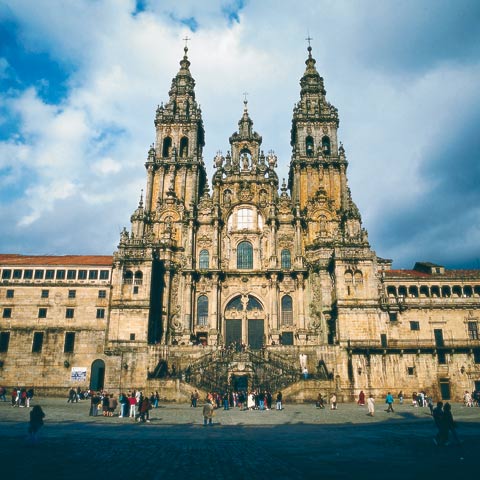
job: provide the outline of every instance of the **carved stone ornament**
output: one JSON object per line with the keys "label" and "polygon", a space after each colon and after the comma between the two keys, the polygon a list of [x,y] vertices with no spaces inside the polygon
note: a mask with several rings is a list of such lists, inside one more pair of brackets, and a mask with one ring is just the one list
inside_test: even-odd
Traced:
{"label": "carved stone ornament", "polygon": [[245,187],[240,190],[239,197],[241,201],[249,201],[252,199],[253,195],[249,187]]}

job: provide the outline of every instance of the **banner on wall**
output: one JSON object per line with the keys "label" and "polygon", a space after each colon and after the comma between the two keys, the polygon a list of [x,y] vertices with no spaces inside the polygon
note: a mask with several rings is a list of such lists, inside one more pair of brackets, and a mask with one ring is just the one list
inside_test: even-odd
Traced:
{"label": "banner on wall", "polygon": [[85,382],[87,377],[87,368],[85,367],[72,367],[71,372],[71,381],[76,382]]}

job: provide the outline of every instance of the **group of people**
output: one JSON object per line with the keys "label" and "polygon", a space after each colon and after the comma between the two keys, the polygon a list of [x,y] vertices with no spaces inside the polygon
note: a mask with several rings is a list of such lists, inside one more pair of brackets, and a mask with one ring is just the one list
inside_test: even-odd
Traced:
{"label": "group of people", "polygon": [[467,391],[465,391],[463,398],[464,405],[467,407],[473,407],[475,406],[480,407],[480,390],[476,390],[471,393]]}
{"label": "group of people", "polygon": [[[34,388],[23,388],[17,387],[12,389],[11,394],[11,406],[14,407],[25,408],[30,408],[30,403],[34,396]],[[0,393],[0,398],[4,401],[6,401],[6,388],[1,386]]]}
{"label": "group of people", "polygon": [[[214,392],[208,393],[206,401],[209,401],[214,409],[223,407],[224,410],[228,410],[231,408],[238,408],[241,410],[273,410],[273,402],[275,402],[275,410],[282,410],[283,393],[279,391],[274,395],[268,390],[253,390],[249,392],[245,391],[228,391],[224,393]],[[191,406],[196,407],[199,396],[197,389],[191,396]]]}
{"label": "group of people", "polygon": [[158,391],[152,392],[150,396],[144,395],[142,391],[138,390],[134,390],[127,393],[121,393],[117,399],[114,395],[106,392],[92,392],[90,397],[91,403],[90,412],[90,416],[97,416],[101,410],[103,416],[117,416],[116,410],[119,406],[118,418],[132,418],[140,422],[146,422],[150,423],[150,418],[149,411],[153,408],[158,408],[160,397]]}

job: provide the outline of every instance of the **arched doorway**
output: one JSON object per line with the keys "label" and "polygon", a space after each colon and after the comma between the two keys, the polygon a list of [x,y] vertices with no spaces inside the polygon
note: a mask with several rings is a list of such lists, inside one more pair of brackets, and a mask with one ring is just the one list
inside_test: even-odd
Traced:
{"label": "arched doorway", "polygon": [[232,344],[239,346],[243,343],[248,345],[250,349],[255,350],[261,349],[264,343],[265,314],[262,304],[254,297],[250,295],[239,295],[231,300],[227,305],[225,309],[225,343],[227,346]]}
{"label": "arched doorway", "polygon": [[90,389],[95,391],[99,391],[104,388],[105,368],[105,363],[102,359],[98,359],[93,362],[91,366],[90,381]]}

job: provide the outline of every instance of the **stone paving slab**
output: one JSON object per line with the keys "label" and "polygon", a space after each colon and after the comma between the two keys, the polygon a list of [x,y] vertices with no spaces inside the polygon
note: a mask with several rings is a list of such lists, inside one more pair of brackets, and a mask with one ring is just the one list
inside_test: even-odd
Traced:
{"label": "stone paving slab", "polygon": [[25,442],[29,410],[16,408],[0,403],[0,476],[18,479],[84,479],[90,477],[164,479],[283,479],[338,478],[427,479],[478,473],[478,446],[480,439],[480,408],[467,409],[455,404],[452,409],[463,441],[462,446],[434,447],[432,440],[435,430],[427,409],[399,406],[393,415],[378,409],[374,418],[366,417],[366,410],[353,404],[340,404],[338,411],[320,410],[311,405],[286,405],[284,411],[217,411],[214,427],[202,427],[201,407],[194,409],[186,405],[163,404],[161,408],[152,410],[152,423],[145,424],[114,417],[88,417],[89,403],[67,404],[65,399],[36,399],[47,414],[38,445],[32,446]]}

